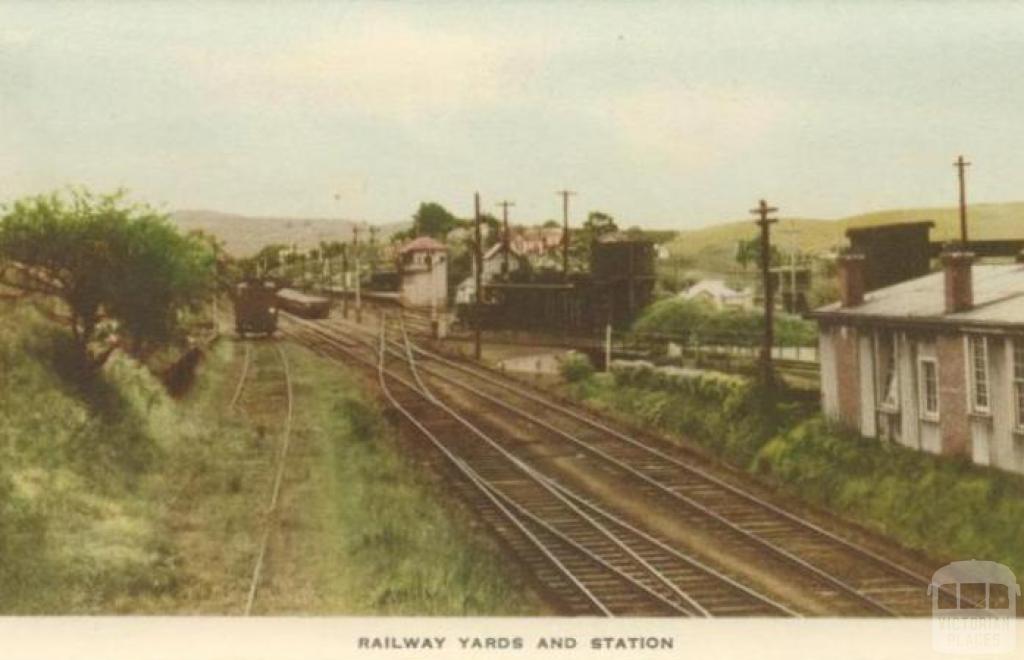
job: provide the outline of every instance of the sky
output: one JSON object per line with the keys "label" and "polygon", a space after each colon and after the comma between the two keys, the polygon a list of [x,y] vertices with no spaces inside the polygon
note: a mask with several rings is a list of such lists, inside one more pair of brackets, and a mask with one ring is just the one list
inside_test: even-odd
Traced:
{"label": "sky", "polygon": [[81,184],[101,192],[126,187],[135,198],[168,209],[208,209],[262,216],[339,217],[383,223],[408,219],[422,201],[437,201],[462,217],[471,216],[476,190],[490,213],[503,198],[513,200],[512,221],[540,221],[561,216],[560,189],[572,189],[571,220],[579,224],[593,209],[610,213],[622,224],[681,230],[746,216],[760,197],[779,207],[784,217],[838,217],[880,209],[956,205],[955,157],[962,152],[973,164],[968,171],[969,202],[1024,200],[1024,4],[975,2],[531,2],[450,2],[114,3],[0,2],[0,201]]}

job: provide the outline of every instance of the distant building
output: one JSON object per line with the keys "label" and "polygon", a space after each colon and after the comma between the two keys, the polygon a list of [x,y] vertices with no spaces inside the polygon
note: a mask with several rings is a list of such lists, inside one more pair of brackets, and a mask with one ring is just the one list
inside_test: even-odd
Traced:
{"label": "distant building", "polygon": [[[483,256],[483,270],[481,274],[482,283],[486,286],[505,272],[505,256],[500,242],[490,248]],[[476,296],[475,267],[474,263],[474,272],[456,287],[455,302],[458,304],[466,304],[474,302]],[[524,270],[530,267],[529,263],[525,256],[518,252],[510,243],[508,259],[508,274]]]}
{"label": "distant building", "polygon": [[697,300],[704,301],[718,310],[727,309],[752,309],[754,305],[754,295],[752,290],[748,289],[738,290],[728,286],[723,279],[703,279],[693,285],[685,291],[679,294],[679,298],[686,300]]}
{"label": "distant building", "polygon": [[[813,272],[810,266],[788,265],[786,266],[772,267],[769,274],[775,296],[774,301],[779,308],[789,313],[800,314],[807,312],[809,308],[808,303],[813,283]],[[763,305],[763,294],[759,290],[757,298],[759,303]]]}
{"label": "distant building", "polygon": [[924,275],[929,272],[931,259],[934,255],[934,248],[930,241],[930,232],[935,223],[926,220],[847,229],[846,234],[850,242],[851,251],[865,256],[865,290],[870,291]]}
{"label": "distant building", "polygon": [[433,238],[423,236],[406,243],[399,251],[398,265],[399,269],[400,291],[399,299],[404,307],[429,307],[434,306],[438,309],[443,309],[447,302],[447,287],[448,251],[446,246]]}
{"label": "distant building", "polygon": [[535,255],[542,255],[556,249],[561,249],[564,233],[562,228],[556,227],[520,227],[510,230],[510,246],[519,254],[529,257]]}
{"label": "distant building", "polygon": [[939,454],[965,455],[976,463],[1024,474],[1024,264],[973,264],[974,254],[956,250],[942,255],[943,270],[869,292],[865,256],[854,254],[839,257],[840,301],[809,314],[819,322],[822,400],[823,412],[868,436],[892,439],[909,447]]}

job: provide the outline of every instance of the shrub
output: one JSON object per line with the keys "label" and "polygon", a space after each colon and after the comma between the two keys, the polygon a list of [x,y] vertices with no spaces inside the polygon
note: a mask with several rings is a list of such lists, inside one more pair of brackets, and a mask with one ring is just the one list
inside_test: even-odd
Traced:
{"label": "shrub", "polygon": [[593,375],[595,370],[590,360],[586,355],[575,352],[570,352],[561,363],[560,368],[560,373],[567,382],[572,383],[577,383],[585,380],[589,378]]}

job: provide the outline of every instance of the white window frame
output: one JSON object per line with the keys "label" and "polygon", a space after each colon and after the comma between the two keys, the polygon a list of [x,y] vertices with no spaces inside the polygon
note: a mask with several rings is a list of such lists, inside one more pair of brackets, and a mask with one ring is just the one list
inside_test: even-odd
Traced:
{"label": "white window frame", "polygon": [[[941,400],[939,394],[939,368],[938,359],[931,357],[920,357],[918,360],[918,392],[920,415],[921,419],[934,422],[939,420],[941,409]],[[935,410],[929,410],[925,372],[925,364],[931,365],[934,372],[934,388]]]}
{"label": "white window frame", "polygon": [[[876,385],[876,398],[878,410],[888,412],[898,412],[900,407],[899,340],[899,334],[894,331],[889,332],[881,331],[876,333],[874,337]],[[882,358],[882,349],[886,342],[893,368],[893,377],[894,399],[890,402],[886,397],[887,393],[886,388],[887,364]]]}
{"label": "white window frame", "polygon": [[[1019,434],[1024,434],[1024,407],[1022,403],[1024,399],[1024,337],[1013,337],[1010,341],[1010,357],[1011,361],[1010,372],[1011,389],[1014,412],[1014,431]],[[1020,352],[1021,359],[1018,363],[1018,352]]]}
{"label": "white window frame", "polygon": [[[968,334],[965,338],[965,351],[967,362],[968,400],[969,409],[972,413],[986,415],[991,414],[991,401],[992,393],[990,371],[990,355],[988,338],[984,335]],[[985,404],[978,404],[979,382],[975,359],[975,346],[980,346],[983,360]]]}

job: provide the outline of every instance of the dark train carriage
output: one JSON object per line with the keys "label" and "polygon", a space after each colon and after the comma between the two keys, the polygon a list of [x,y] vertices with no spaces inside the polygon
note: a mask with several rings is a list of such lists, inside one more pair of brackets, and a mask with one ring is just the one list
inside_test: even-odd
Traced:
{"label": "dark train carriage", "polygon": [[329,316],[330,308],[330,302],[328,298],[306,294],[293,289],[281,289],[277,294],[277,303],[279,308],[296,315],[306,318],[325,318]]}
{"label": "dark train carriage", "polygon": [[273,281],[250,280],[238,284],[234,293],[234,311],[236,332],[242,337],[247,333],[271,335],[276,331],[277,323],[277,307],[275,295],[276,287]]}

